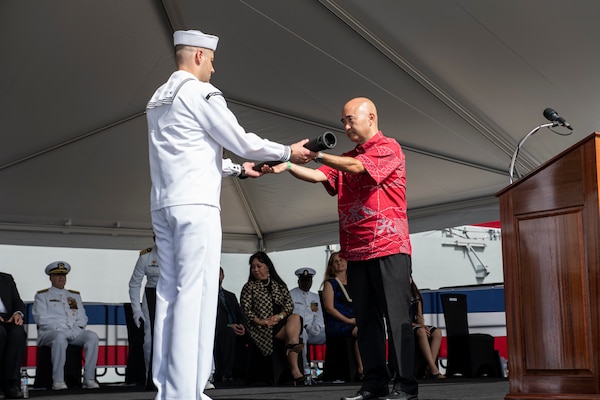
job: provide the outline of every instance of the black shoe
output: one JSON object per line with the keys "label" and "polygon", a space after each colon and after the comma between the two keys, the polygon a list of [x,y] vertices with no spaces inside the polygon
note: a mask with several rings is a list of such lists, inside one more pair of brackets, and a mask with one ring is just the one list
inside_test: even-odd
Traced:
{"label": "black shoe", "polygon": [[345,397],[343,397],[339,400],[366,400],[377,399],[381,397],[379,396],[385,396],[386,391],[388,390],[382,390],[378,393],[374,393],[364,390],[359,390],[356,394],[355,396]]}
{"label": "black shoe", "polygon": [[11,399],[18,399],[23,398],[23,395],[21,391],[16,387],[10,387],[6,389],[5,389],[4,393],[6,398]]}
{"label": "black shoe", "polygon": [[286,347],[286,355],[290,353],[291,352],[300,353],[304,347],[304,345],[301,341],[300,343],[290,344],[289,343]]}
{"label": "black shoe", "polygon": [[306,378],[303,374],[303,376],[297,378],[293,378],[293,382],[292,380],[293,386],[304,386],[306,383]]}
{"label": "black shoe", "polygon": [[387,395],[383,396],[378,399],[382,400],[418,400],[418,395],[416,394],[411,394],[401,391],[393,390],[395,391],[393,391]]}
{"label": "black shoe", "polygon": [[0,390],[0,400],[5,400],[6,398],[2,390]]}

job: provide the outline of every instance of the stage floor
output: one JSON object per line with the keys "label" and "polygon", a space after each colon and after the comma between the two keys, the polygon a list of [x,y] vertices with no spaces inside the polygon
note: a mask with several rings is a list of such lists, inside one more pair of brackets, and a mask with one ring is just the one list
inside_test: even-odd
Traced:
{"label": "stage floor", "polygon": [[[298,387],[288,386],[250,386],[232,385],[205,391],[214,400],[330,400],[338,400],[343,396],[354,394],[359,389],[360,385],[347,383],[341,384],[319,383],[315,385]],[[504,379],[480,378],[475,379],[455,378],[448,378],[440,381],[424,380],[419,382],[419,400],[503,400],[508,391],[508,380]],[[47,397],[52,400],[154,400],[155,392],[147,391],[137,387],[118,385],[107,385],[103,384],[99,390],[68,390],[62,391],[30,390],[30,398],[36,398]]]}

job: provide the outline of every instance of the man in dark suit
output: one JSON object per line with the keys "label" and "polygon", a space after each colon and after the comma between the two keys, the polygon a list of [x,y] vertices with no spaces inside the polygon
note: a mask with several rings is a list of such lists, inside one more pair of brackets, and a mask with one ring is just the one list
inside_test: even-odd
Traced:
{"label": "man in dark suit", "polygon": [[226,382],[233,380],[233,368],[236,354],[237,338],[241,337],[245,335],[245,328],[242,322],[242,316],[241,309],[235,294],[222,288],[222,282],[224,278],[224,271],[220,267],[219,290],[219,298],[217,312],[215,339],[215,343],[213,355],[215,364],[214,380]]}
{"label": "man in dark suit", "polygon": [[0,273],[0,399],[9,398],[24,398],[19,388],[20,376],[20,370],[25,352],[26,341],[27,335],[23,326],[26,309],[17,289],[15,282],[11,274]]}

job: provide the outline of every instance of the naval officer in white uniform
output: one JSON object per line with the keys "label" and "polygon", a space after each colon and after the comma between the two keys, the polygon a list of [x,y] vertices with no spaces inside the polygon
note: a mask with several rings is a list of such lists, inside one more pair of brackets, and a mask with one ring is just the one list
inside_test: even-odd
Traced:
{"label": "naval officer in white uniform", "polygon": [[[294,309],[293,313],[300,315],[303,319],[303,329],[302,333],[303,343],[308,344],[324,344],[326,339],[325,332],[324,319],[320,299],[318,294],[310,291],[316,271],[313,268],[303,267],[295,270],[295,275],[298,276],[298,287],[291,289],[290,294],[294,303]],[[304,367],[304,371],[310,368],[306,353],[307,346],[304,346],[303,351]]]}
{"label": "naval officer in white uniform", "polygon": [[157,400],[171,399],[186,400],[210,399],[203,391],[211,372],[218,293],[220,257],[222,236],[220,213],[221,183],[223,176],[257,177],[263,174],[252,169],[254,163],[234,164],[230,159],[222,160],[224,148],[243,158],[254,160],[305,163],[311,160],[311,152],[303,146],[309,139],[287,146],[266,140],[244,130],[228,107],[223,94],[209,82],[214,69],[212,65],[219,37],[193,30],[174,32],[175,57],[177,69],[153,95],[147,105],[146,114],[147,118],[151,183],[151,207],[153,228],[159,253],[160,276],[157,286],[157,299],[154,332],[153,377],[158,390]]}
{"label": "naval officer in white uniform", "polygon": [[46,266],[45,271],[53,285],[49,288],[38,291],[35,296],[32,311],[33,317],[37,325],[38,335],[37,346],[51,346],[53,390],[60,390],[67,389],[64,378],[64,367],[66,359],[66,352],[68,344],[72,344],[83,347],[85,355],[85,360],[83,378],[83,389],[96,389],[100,387],[95,380],[95,372],[98,356],[98,335],[94,332],[86,329],[88,318],[79,292],[65,289],[67,275],[72,267],[65,261],[56,261]]}

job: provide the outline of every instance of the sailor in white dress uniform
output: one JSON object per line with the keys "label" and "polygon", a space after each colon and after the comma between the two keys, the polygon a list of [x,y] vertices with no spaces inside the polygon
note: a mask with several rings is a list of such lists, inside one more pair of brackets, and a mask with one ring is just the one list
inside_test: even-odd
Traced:
{"label": "sailor in white dress uniform", "polygon": [[[299,314],[303,319],[303,327],[302,336],[304,344],[324,344],[326,339],[325,332],[324,319],[320,299],[318,294],[310,291],[314,276],[316,272],[313,268],[303,267],[296,270],[295,273],[298,277],[298,287],[291,289],[290,294],[294,303],[294,314]],[[305,345],[303,349],[304,369],[305,371],[310,368],[306,354],[308,346]]]}
{"label": "sailor in white dress uniform", "polygon": [[144,327],[144,339],[143,348],[146,371],[149,371],[152,346],[152,333],[148,302],[145,289],[140,303],[140,295],[144,278],[146,278],[145,288],[156,288],[159,277],[158,252],[156,246],[141,250],[129,282],[129,294],[133,315],[133,320],[138,328],[142,322]]}
{"label": "sailor in white dress uniform", "polygon": [[160,276],[157,286],[157,293],[152,368],[154,382],[158,390],[156,400],[174,399],[185,400],[211,399],[203,392],[211,374],[213,348],[218,297],[220,259],[222,235],[220,209],[221,184],[223,176],[258,177],[260,173],[252,169],[253,163],[235,164],[229,159],[223,159],[224,148],[241,157],[252,160],[305,163],[311,159],[311,152],[303,146],[308,139],[287,146],[267,140],[244,130],[228,107],[223,94],[209,82],[214,69],[212,64],[219,37],[188,29],[174,33],[177,68],[168,81],[156,90],[146,107],[148,131],[150,171],[152,185],[150,202],[153,228],[159,253]]}

